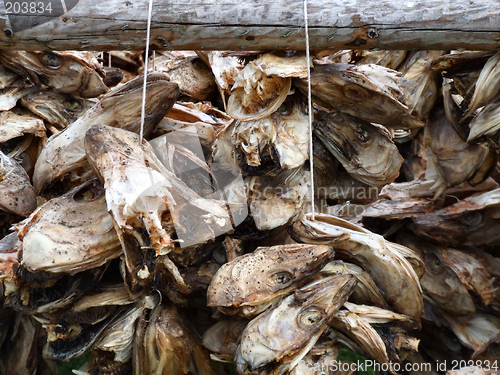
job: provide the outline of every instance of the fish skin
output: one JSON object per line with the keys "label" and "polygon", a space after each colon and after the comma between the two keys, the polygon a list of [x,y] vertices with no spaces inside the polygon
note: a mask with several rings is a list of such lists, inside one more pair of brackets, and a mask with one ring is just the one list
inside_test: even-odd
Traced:
{"label": "fish skin", "polygon": [[[111,91],[102,97],[100,101],[75,122],[71,124],[62,132],[49,138],[36,163],[33,176],[33,182],[37,192],[41,192],[50,183],[80,169],[90,172],[90,167],[86,159],[84,147],[84,139],[86,131],[96,124],[102,124],[122,128],[139,133],[140,127],[143,77],[138,77],[125,85]],[[160,73],[148,74],[148,80],[147,84],[144,135],[150,134],[159,122],[174,104],[179,92],[178,86],[168,81],[167,77]]]}
{"label": "fish skin", "polygon": [[113,225],[112,219],[107,210],[103,188],[98,185],[96,179],[89,181],[65,194],[60,197],[53,198],[37,208],[26,220],[16,226],[19,237],[23,243],[22,265],[32,272],[67,273],[71,274],[100,266],[122,254],[120,243]]}
{"label": "fish skin", "polygon": [[36,193],[29,180],[27,173],[20,164],[0,151],[0,210],[11,212],[21,216],[28,216],[37,208]]}

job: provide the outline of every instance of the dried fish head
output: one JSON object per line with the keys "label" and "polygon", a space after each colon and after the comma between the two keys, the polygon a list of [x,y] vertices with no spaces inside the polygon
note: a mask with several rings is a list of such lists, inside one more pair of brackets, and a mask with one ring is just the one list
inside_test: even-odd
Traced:
{"label": "dried fish head", "polygon": [[443,258],[442,252],[444,249],[423,240],[413,235],[406,234],[399,239],[401,243],[418,253],[425,263],[425,271],[420,281],[425,294],[431,299],[433,304],[445,310],[457,315],[467,315],[476,311],[476,308],[473,300],[461,281],[453,270],[449,266]]}
{"label": "dried fish head", "polygon": [[0,302],[3,302],[4,296],[7,296],[13,292],[17,291],[19,287],[20,281],[17,276],[17,271],[19,267],[19,257],[22,245],[16,233],[12,232],[4,237],[0,240]]}
{"label": "dried fish head", "polygon": [[31,272],[38,272],[63,273],[72,274],[100,266],[121,255],[122,251],[120,243],[114,227],[112,217],[108,212],[105,199],[104,190],[95,179],[89,181],[58,198],[53,198],[41,206],[28,218],[16,226],[23,248],[21,264]]}
{"label": "dried fish head", "polygon": [[318,111],[315,117],[315,133],[329,151],[341,162],[343,166],[352,177],[371,186],[382,186],[393,181],[398,176],[403,160],[391,138],[390,133],[382,126],[369,123],[339,112],[329,113]]}
{"label": "dried fish head", "polygon": [[23,80],[20,80],[15,82],[10,86],[1,90],[0,91],[0,111],[8,111],[14,108],[19,100],[25,96],[40,90],[40,87],[34,85],[27,82]]}
{"label": "dried fish head", "polygon": [[498,344],[500,340],[500,319],[498,316],[481,313],[477,313],[462,317],[451,315],[453,314],[443,313],[443,315],[450,327],[462,344],[475,351],[472,357],[473,358],[486,350],[489,345],[496,343]]}
{"label": "dried fish head", "polygon": [[195,374],[214,375],[218,373],[215,362],[211,361],[207,350],[202,347],[200,337],[190,329],[189,325],[175,306],[160,305],[152,312],[148,323],[143,322],[137,327],[133,351],[133,366],[135,375],[150,374],[181,375],[191,373]]}
{"label": "dried fish head", "polygon": [[[494,274],[489,273],[500,270],[500,263],[498,259],[493,257],[487,257],[486,253],[483,255],[478,253],[485,252],[479,249],[471,253],[450,248],[443,248],[441,251],[441,258],[455,273],[466,288],[478,297],[486,309],[490,308],[496,311],[500,311],[500,286]],[[456,311],[449,311],[457,315]]]}
{"label": "dried fish head", "polygon": [[[36,137],[45,137],[46,129],[43,120],[37,117],[33,116],[30,112],[17,109],[16,110],[0,112],[0,144],[5,143],[19,137],[32,135]],[[1,147],[3,151],[5,147]]]}
{"label": "dried fish head", "polygon": [[[356,365],[355,363],[344,361],[336,361],[340,353],[340,345],[336,342],[332,340],[324,340],[324,334],[311,349],[297,364],[294,368],[290,370],[289,375],[317,375],[321,374],[328,375],[350,375],[354,373]],[[348,368],[352,369],[352,371],[344,370]]]}
{"label": "dried fish head", "polygon": [[245,121],[261,119],[275,112],[285,100],[290,91],[291,85],[291,77],[284,78],[273,75],[273,76],[266,74],[260,65],[262,57],[247,64],[239,73],[232,88],[232,92],[227,104],[227,113],[232,117],[236,119]]}
{"label": "dried fish head", "polygon": [[[116,88],[105,95],[99,102],[76,121],[68,126],[64,131],[50,138],[41,153],[36,163],[33,178],[34,185],[38,193],[55,180],[66,176],[71,181],[80,180],[82,174],[92,173],[85,156],[84,139],[86,131],[94,124],[102,124],[126,129],[135,132],[139,132],[140,126],[143,79],[139,77],[122,86]],[[147,136],[169,110],[178,96],[178,86],[168,81],[167,77],[159,73],[148,74],[147,83],[144,135]]]}
{"label": "dried fish head", "polygon": [[71,305],[56,311],[37,315],[36,319],[41,323],[47,333],[43,353],[45,358],[61,360],[67,360],[77,357],[90,348],[99,337],[107,326],[126,308],[134,302],[121,281],[117,284],[101,284],[93,290],[83,295]]}
{"label": "dried fish head", "polygon": [[424,132],[428,155],[432,157],[436,169],[447,187],[452,187],[469,180],[473,181],[477,184],[487,178],[490,172],[496,164],[496,156],[494,151],[486,144],[482,144],[476,145],[465,142],[456,131],[442,111],[434,111],[430,121]]}
{"label": "dried fish head", "polygon": [[81,52],[50,52],[28,51],[4,51],[0,57],[0,62],[16,73],[36,84],[43,84],[53,88],[56,92],[72,94],[76,94],[85,98],[96,97],[106,92],[107,88],[104,84],[100,72],[100,66],[96,58],[87,53]]}
{"label": "dried fish head", "polygon": [[163,73],[169,77],[170,81],[178,84],[181,95],[185,95],[195,100],[208,100],[216,87],[213,74],[209,66],[193,52],[193,55],[184,57],[171,56],[167,53],[157,53],[154,63],[155,71]]}
{"label": "dried fish head", "polygon": [[305,161],[309,159],[309,133],[308,118],[305,107],[298,96],[294,96],[287,99],[271,117],[274,119],[276,131],[276,137],[274,141],[274,148],[278,156],[280,166],[284,169],[291,169],[302,166]]}
{"label": "dried fish head", "polygon": [[101,370],[104,368],[112,374],[128,374],[132,373],[132,356],[134,340],[137,326],[139,321],[145,320],[153,309],[158,306],[159,301],[157,297],[147,296],[140,300],[117,318],[100,334],[92,349],[90,357],[86,363],[79,370],[80,372],[91,373]]}
{"label": "dried fish head", "polygon": [[261,176],[246,177],[245,181],[248,187],[248,202],[251,215],[258,230],[266,230],[273,229],[291,222],[301,213],[304,206],[308,200],[307,194],[310,187],[310,174],[305,167],[301,167],[294,170],[284,170],[275,177]]}
{"label": "dried fish head", "polygon": [[[232,261],[225,264],[221,267],[212,280],[207,292],[207,306],[229,307],[244,316],[252,316],[265,309],[281,296],[285,295],[306,281],[307,277],[311,276],[332,259],[334,254],[329,246],[307,245],[281,245],[269,247],[262,247],[251,253],[238,257]],[[230,314],[231,309],[222,309]]]}
{"label": "dried fish head", "polygon": [[353,50],[351,58],[350,63],[354,63],[358,65],[375,64],[394,70],[398,68],[403,62],[407,56],[408,50],[384,50],[380,51],[364,50]]}
{"label": "dried fish head", "polygon": [[218,134],[228,127],[232,120],[228,115],[212,106],[209,102],[196,103],[180,102],[176,102],[171,109],[158,125],[152,137],[163,135],[173,131],[183,130],[187,128],[197,127],[196,129],[202,145],[207,154],[212,152],[213,143],[219,138]]}
{"label": "dried fish head", "polygon": [[34,211],[37,205],[36,194],[34,189],[25,170],[17,162],[0,151],[0,210],[11,212],[21,216],[28,216]]}
{"label": "dried fish head", "polygon": [[272,175],[281,169],[292,169],[302,166],[308,158],[309,148],[309,132],[307,118],[303,105],[298,97],[294,96],[288,98],[274,113],[261,119],[249,121],[235,121],[223,130],[216,141],[213,151],[213,161],[220,163],[232,163],[240,166],[243,172],[251,175],[260,174]]}
{"label": "dried fish head", "polygon": [[8,69],[3,65],[0,64],[0,90],[2,90],[12,85],[13,83],[21,78],[19,75]]}
{"label": "dried fish head", "polygon": [[[294,223],[290,229],[291,236],[299,242],[317,244],[332,245],[336,251],[338,258],[357,264],[369,273],[383,294],[389,306],[395,311],[410,316],[419,322],[423,309],[423,297],[418,275],[410,262],[406,258],[405,254],[413,252],[407,248],[404,253],[398,247],[386,240],[381,236],[342,219],[332,216],[318,213],[313,219],[306,216]],[[413,257],[417,257],[414,253]]]}
{"label": "dried fish head", "polygon": [[63,129],[71,123],[75,121],[84,113],[89,109],[96,104],[95,101],[81,98],[68,94],[57,93],[47,89],[26,95],[20,100],[20,104],[59,129]]}
{"label": "dried fish head", "polygon": [[[181,248],[201,244],[231,230],[232,226],[230,211],[224,202],[219,200],[202,198],[165,167],[157,157],[149,143],[142,143],[138,135],[123,129],[95,125],[86,132],[85,145],[89,161],[104,184],[108,209],[112,216],[125,253],[126,267],[132,278],[131,284],[150,284],[156,276],[155,269],[165,267],[169,273],[181,287],[186,287],[176,267],[166,254],[175,249],[175,242],[180,242]],[[174,233],[177,239],[173,239]]]}
{"label": "dried fish head", "polygon": [[254,370],[273,361],[278,361],[282,358],[300,350],[305,346],[312,346],[318,339],[332,316],[342,305],[350,295],[356,283],[354,277],[347,275],[333,276],[315,281],[297,290],[292,294],[284,299],[275,307],[268,310],[252,320],[244,330],[235,360],[238,373],[243,374],[246,368]]}
{"label": "dried fish head", "polygon": [[230,94],[230,88],[234,85],[236,78],[241,70],[245,67],[244,60],[237,53],[233,53],[226,51],[197,51],[197,53],[210,67],[214,76],[222,98],[225,104],[225,96]]}
{"label": "dried fish head", "polygon": [[499,243],[500,239],[497,228],[499,224],[499,217],[498,196],[500,189],[496,189],[471,196],[447,207],[414,218],[411,227],[414,232],[428,240],[449,246],[484,246],[491,247],[495,246]]}
{"label": "dried fish head", "polygon": [[404,75],[404,78],[418,83],[418,86],[410,93],[406,102],[410,112],[413,116],[423,121],[426,120],[438,97],[438,88],[436,72],[430,69],[430,65],[431,61],[442,54],[442,51],[422,51],[418,57],[413,62]]}
{"label": "dried fish head", "polygon": [[350,298],[353,302],[367,304],[378,307],[387,308],[387,304],[385,301],[383,296],[378,289],[376,284],[367,272],[357,265],[339,260],[334,260],[326,265],[320,272],[317,277],[323,277],[323,275],[343,275],[348,274],[353,276],[357,279],[357,284]]}
{"label": "dried fish head", "polygon": [[105,266],[77,273],[73,275],[66,274],[34,273],[28,271],[20,265],[16,268],[15,283],[15,287],[10,288],[11,292],[6,299],[6,305],[13,307],[16,310],[26,314],[44,313],[53,312],[69,305],[83,293],[87,292],[95,287],[100,281],[106,268]]}
{"label": "dried fish head", "polygon": [[[31,316],[15,313],[13,318],[12,331],[8,341],[3,344],[0,356],[0,370],[2,373],[16,375],[34,375],[43,373],[43,360],[39,346],[39,341],[43,336],[43,331],[40,325]],[[47,364],[54,372],[55,363],[51,365]]]}
{"label": "dried fish head", "polygon": [[[423,127],[424,123],[412,116],[404,103],[406,92],[405,85],[411,85],[411,81],[402,79],[397,72],[383,67],[371,64],[365,65],[330,64],[326,65],[319,65],[311,69],[311,83],[313,99],[316,104],[340,111],[363,120],[384,125],[392,129],[413,129]],[[302,92],[307,93],[306,79],[298,79],[293,82]]]}
{"label": "dried fish head", "polygon": [[202,345],[206,348],[220,360],[225,360],[231,362],[234,357],[235,353],[240,342],[241,336],[248,322],[247,320],[239,319],[225,319],[216,323],[205,332],[202,339]]}

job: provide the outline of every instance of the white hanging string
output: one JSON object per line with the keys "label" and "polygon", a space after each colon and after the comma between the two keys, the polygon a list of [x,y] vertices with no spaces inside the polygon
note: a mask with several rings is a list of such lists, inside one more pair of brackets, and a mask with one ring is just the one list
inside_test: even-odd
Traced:
{"label": "white hanging string", "polygon": [[144,130],[145,114],[146,92],[147,79],[148,69],[148,60],[149,50],[150,34],[152,14],[152,10],[153,0],[149,0],[148,16],[147,23],[146,47],[145,51],[144,72],[143,86],[142,97],[141,111],[140,132],[140,139],[143,143]]}
{"label": "white hanging string", "polygon": [[307,0],[303,0],[305,33],[306,49],[307,72],[307,76],[308,110],[309,132],[309,146],[310,150],[309,154],[310,164],[311,192],[311,214],[312,220],[314,220],[315,214],[315,209],[314,198],[315,194],[314,189],[314,164],[313,141],[313,122],[312,103],[311,86],[310,63],[309,31],[308,30],[308,17]]}

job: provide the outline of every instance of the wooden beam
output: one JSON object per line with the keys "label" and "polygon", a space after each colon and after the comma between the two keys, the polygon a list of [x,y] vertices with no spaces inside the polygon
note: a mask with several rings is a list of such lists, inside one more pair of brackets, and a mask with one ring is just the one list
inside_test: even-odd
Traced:
{"label": "wooden beam", "polygon": [[[311,49],[444,49],[500,50],[500,0],[308,0],[310,37]],[[303,1],[297,0],[154,0],[150,43],[153,48],[184,50],[246,50],[305,49],[304,31]],[[51,4],[52,13],[42,12],[6,14],[6,5],[12,12],[17,10],[5,0],[0,6],[0,49],[39,50],[142,50],[145,46],[148,0],[64,0],[67,11],[63,16],[61,0],[36,0],[36,3]],[[36,26],[28,27],[37,22],[46,22]]]}

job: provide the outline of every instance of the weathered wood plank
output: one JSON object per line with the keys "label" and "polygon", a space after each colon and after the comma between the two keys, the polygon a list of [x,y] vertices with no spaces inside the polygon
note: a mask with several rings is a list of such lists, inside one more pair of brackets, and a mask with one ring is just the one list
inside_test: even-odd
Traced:
{"label": "weathered wood plank", "polygon": [[[390,0],[369,1],[365,0],[308,0],[310,37],[311,49],[347,48],[412,49],[457,49],[500,50],[500,2],[495,0],[416,0],[412,1]],[[303,2],[299,0],[249,0],[245,1],[219,0],[154,0],[151,36],[151,46],[167,49],[258,50],[287,49],[305,49],[304,33]],[[85,49],[89,50],[144,49],[145,43],[148,0],[81,0],[73,7],[77,0],[65,0],[67,8],[72,8],[65,14],[56,18],[57,11],[47,18],[47,22],[27,29],[19,24],[19,17],[5,13],[7,0],[0,7],[0,49],[49,50]],[[39,13],[26,15],[24,20],[29,24],[41,20]],[[54,10],[61,0],[42,0],[46,4],[50,2]]]}

